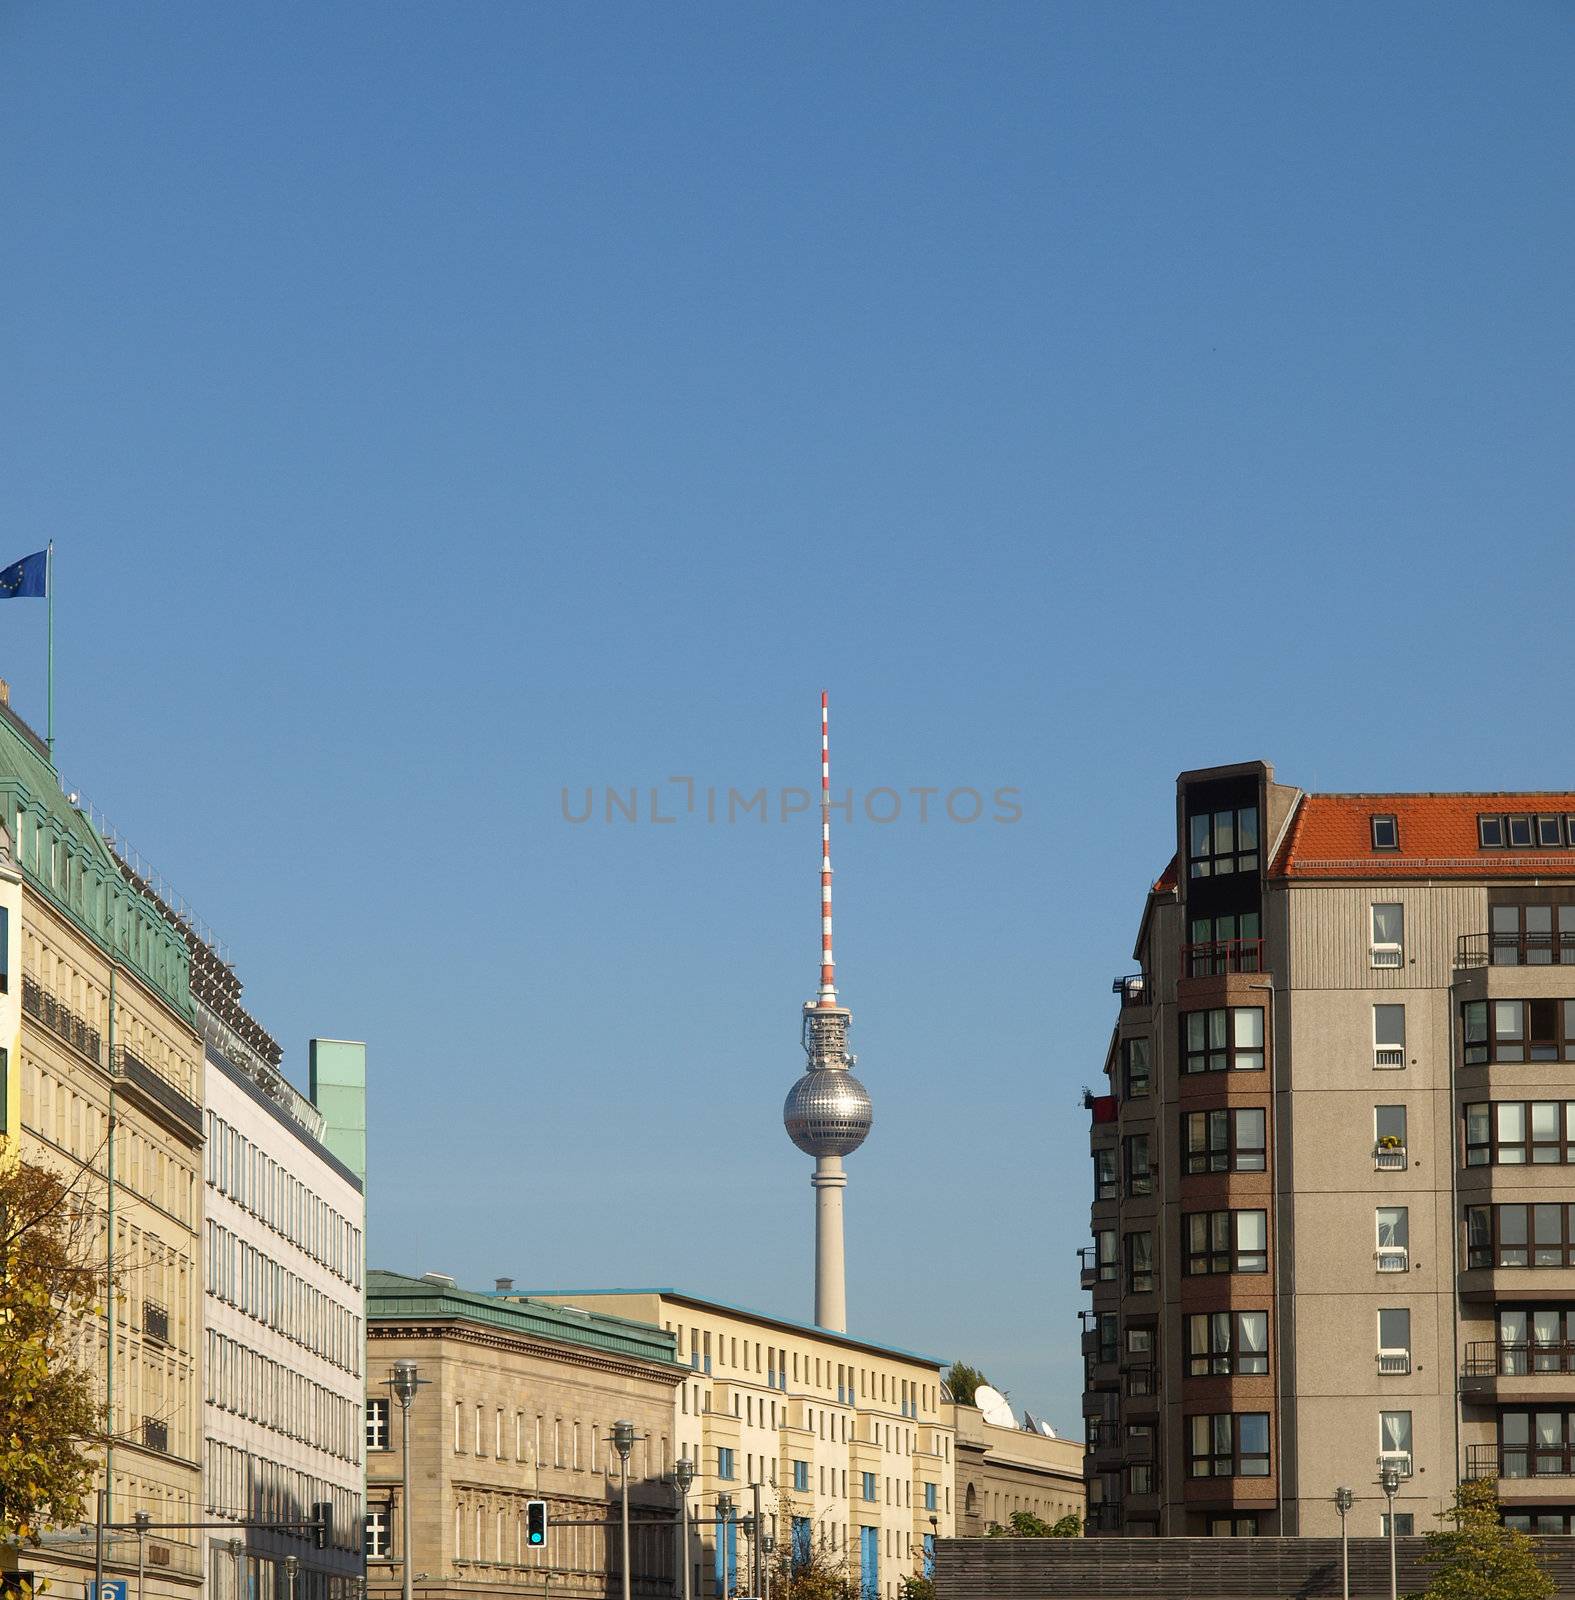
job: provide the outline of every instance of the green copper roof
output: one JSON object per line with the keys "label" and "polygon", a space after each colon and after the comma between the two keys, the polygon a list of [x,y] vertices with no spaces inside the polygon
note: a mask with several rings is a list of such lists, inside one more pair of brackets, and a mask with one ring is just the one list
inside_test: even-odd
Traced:
{"label": "green copper roof", "polygon": [[452,1319],[560,1343],[571,1344],[677,1368],[675,1335],[652,1325],[599,1313],[581,1313],[562,1307],[529,1300],[504,1301],[444,1284],[374,1269],[366,1276],[366,1312],[368,1323],[417,1319]]}
{"label": "green copper roof", "polygon": [[28,884],[116,959],[140,977],[186,1019],[195,1015],[190,993],[190,956],[184,937],[151,902],[131,887],[103,839],[63,792],[42,741],[4,703],[0,701],[0,816],[12,840],[14,858]]}

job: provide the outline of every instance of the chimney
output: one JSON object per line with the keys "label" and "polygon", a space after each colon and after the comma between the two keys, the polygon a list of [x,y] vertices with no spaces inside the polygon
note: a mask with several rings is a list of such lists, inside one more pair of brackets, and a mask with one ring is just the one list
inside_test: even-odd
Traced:
{"label": "chimney", "polygon": [[510,1277],[496,1277],[495,1282],[495,1289],[498,1294],[505,1294],[512,1292],[514,1288],[514,1279]]}
{"label": "chimney", "polygon": [[0,679],[0,705],[9,706],[9,700],[10,688],[9,684],[6,680]]}

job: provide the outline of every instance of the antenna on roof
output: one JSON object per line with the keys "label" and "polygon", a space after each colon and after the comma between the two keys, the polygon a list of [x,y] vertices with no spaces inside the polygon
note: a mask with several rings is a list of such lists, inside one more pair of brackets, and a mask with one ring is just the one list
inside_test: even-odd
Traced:
{"label": "antenna on roof", "polygon": [[822,855],[821,874],[822,946],[821,978],[817,1004],[821,1007],[833,1007],[837,1005],[832,934],[832,872],[830,854],[829,724],[828,693],[823,690],[821,697],[821,778],[822,784],[821,817]]}

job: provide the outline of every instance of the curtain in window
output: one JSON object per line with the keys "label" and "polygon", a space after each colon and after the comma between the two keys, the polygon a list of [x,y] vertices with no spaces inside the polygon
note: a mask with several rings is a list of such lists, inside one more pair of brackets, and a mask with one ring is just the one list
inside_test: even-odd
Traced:
{"label": "curtain in window", "polygon": [[1383,1412],[1381,1416],[1383,1450],[1387,1453],[1409,1453],[1411,1446],[1411,1412]]}
{"label": "curtain in window", "polygon": [[1397,1208],[1379,1208],[1377,1215],[1378,1246],[1382,1249],[1404,1249],[1408,1242],[1408,1208]]}
{"label": "curtain in window", "polygon": [[1403,907],[1399,904],[1373,904],[1372,909],[1372,935],[1374,944],[1401,944],[1403,940]]}
{"label": "curtain in window", "polygon": [[1241,1351],[1245,1353],[1261,1354],[1267,1351],[1267,1313],[1244,1313],[1239,1316],[1238,1327]]}

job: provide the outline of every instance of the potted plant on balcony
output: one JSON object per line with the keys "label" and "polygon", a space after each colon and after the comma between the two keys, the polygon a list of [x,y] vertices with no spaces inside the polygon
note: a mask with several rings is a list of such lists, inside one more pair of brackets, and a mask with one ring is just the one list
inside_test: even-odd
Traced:
{"label": "potted plant on balcony", "polygon": [[1399,1150],[1403,1148],[1403,1143],[1399,1136],[1392,1134],[1387,1134],[1380,1137],[1377,1142],[1379,1150]]}

